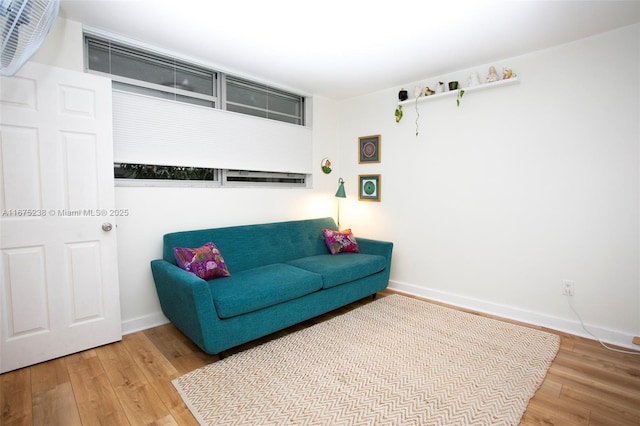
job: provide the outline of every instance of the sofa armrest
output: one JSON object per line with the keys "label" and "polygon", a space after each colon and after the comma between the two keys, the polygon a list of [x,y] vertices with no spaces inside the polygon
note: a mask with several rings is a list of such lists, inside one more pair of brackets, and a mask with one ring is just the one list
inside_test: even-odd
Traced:
{"label": "sofa armrest", "polygon": [[390,271],[392,254],[393,248],[393,243],[385,241],[356,237],[357,242],[361,253],[370,254],[380,255],[385,257],[387,261],[387,270]]}
{"label": "sofa armrest", "polygon": [[202,348],[206,345],[203,336],[206,332],[201,327],[205,324],[211,326],[219,321],[213,302],[208,283],[204,280],[191,273],[186,271],[171,263],[160,259],[150,261],[154,280],[163,313],[176,327]]}

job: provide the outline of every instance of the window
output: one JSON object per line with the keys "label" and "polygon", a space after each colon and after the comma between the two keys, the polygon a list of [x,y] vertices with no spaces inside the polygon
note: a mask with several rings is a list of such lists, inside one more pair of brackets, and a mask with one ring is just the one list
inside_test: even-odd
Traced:
{"label": "window", "polygon": [[[246,114],[304,126],[304,97],[252,81],[227,75],[171,57],[121,43],[114,42],[106,38],[85,34],[85,66],[88,71],[109,75],[112,79],[114,88],[136,93]],[[220,102],[219,91],[223,80],[227,102]]]}
{"label": "window", "polygon": [[174,187],[220,187],[220,170],[211,168],[184,167],[176,166],[169,166],[146,164],[122,163],[114,163],[114,174],[116,186]]}
{"label": "window", "polygon": [[307,180],[305,174],[289,173],[259,172],[242,170],[225,170],[223,173],[223,180],[222,184],[228,186],[262,186],[266,185],[270,186],[287,187],[307,187]]}
{"label": "window", "polygon": [[233,77],[226,76],[226,108],[227,110],[290,123],[301,125],[303,124],[303,114],[304,106],[302,97],[288,93],[262,85]]}
{"label": "window", "polygon": [[210,168],[203,168],[124,163],[114,163],[114,176],[118,186],[209,186],[250,187],[263,186],[274,187],[303,188],[307,187],[307,178],[306,174],[284,173],[238,170],[222,170]]}
{"label": "window", "polygon": [[[311,153],[311,129],[304,125],[305,97],[256,82],[231,76],[184,60],[128,44],[103,35],[85,34],[85,71],[108,76],[112,81],[114,96],[114,174],[118,186],[179,186],[218,187],[223,186],[306,187],[310,181],[306,174],[259,171],[228,170],[224,167],[245,167],[251,169],[260,167],[266,154],[274,150],[283,150],[289,153],[276,167],[285,170],[307,170],[306,159]],[[167,99],[176,102],[163,102],[159,99]],[[256,120],[251,117],[260,117],[268,120]]]}
{"label": "window", "polygon": [[216,107],[218,100],[218,73],[207,69],[138,49],[114,43],[110,41],[86,36],[86,66],[88,70],[110,75],[113,81],[113,86],[122,90],[211,107]]}
{"label": "window", "polygon": [[204,181],[218,181],[218,170],[210,168],[182,167],[178,166],[166,166],[143,164],[119,163],[114,163],[114,175],[116,179],[144,179],[167,180],[181,180]]}

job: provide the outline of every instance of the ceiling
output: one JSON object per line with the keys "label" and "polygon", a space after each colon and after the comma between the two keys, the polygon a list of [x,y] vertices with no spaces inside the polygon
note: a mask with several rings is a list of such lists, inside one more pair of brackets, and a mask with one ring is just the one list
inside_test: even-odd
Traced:
{"label": "ceiling", "polygon": [[640,22],[640,1],[448,1],[407,0],[395,2],[347,0],[242,0],[222,1],[200,0],[62,0],[60,15],[74,21],[174,53],[229,73],[252,78],[284,88],[335,99],[344,99],[516,56]]}

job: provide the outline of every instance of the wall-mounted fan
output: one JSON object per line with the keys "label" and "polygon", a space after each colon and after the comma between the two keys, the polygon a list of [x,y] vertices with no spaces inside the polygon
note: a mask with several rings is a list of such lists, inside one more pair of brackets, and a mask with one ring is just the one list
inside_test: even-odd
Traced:
{"label": "wall-mounted fan", "polygon": [[29,59],[39,48],[51,27],[59,10],[60,0],[0,0],[0,30],[1,34],[0,57],[0,76],[13,76]]}

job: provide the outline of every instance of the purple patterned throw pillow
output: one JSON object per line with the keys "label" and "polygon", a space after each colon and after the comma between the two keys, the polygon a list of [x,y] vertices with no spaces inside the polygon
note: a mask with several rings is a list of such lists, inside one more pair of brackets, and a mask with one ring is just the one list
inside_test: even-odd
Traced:
{"label": "purple patterned throw pillow", "polygon": [[220,277],[228,277],[230,275],[223,258],[219,250],[214,243],[210,242],[199,248],[182,248],[178,247],[174,248],[174,252],[177,264],[183,269],[192,273],[205,280],[208,280]]}
{"label": "purple patterned throw pillow", "polygon": [[347,229],[343,231],[339,231],[328,229],[323,229],[323,233],[326,244],[332,254],[344,253],[348,252],[355,253],[360,253],[359,247],[354,236],[353,235],[351,229]]}

